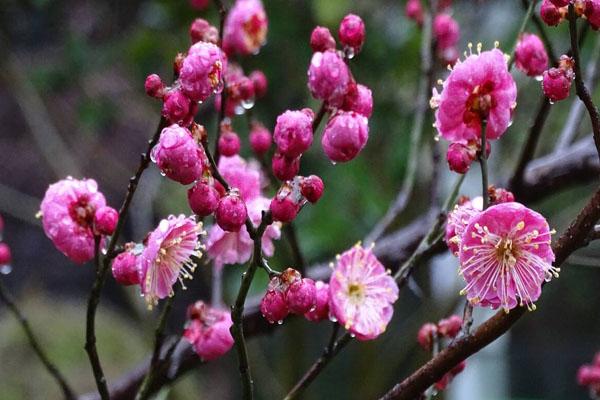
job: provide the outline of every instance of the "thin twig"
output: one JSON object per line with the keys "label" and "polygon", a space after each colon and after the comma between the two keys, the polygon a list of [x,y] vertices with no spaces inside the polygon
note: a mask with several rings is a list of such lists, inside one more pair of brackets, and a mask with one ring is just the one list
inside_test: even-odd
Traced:
{"label": "thin twig", "polygon": [[34,334],[28,321],[24,315],[19,309],[14,300],[0,279],[0,301],[4,302],[8,308],[12,313],[24,331],[29,341],[30,345],[44,366],[56,381],[63,393],[66,400],[74,400],[76,397],[73,391],[62,374],[44,351],[41,345]]}
{"label": "thin twig", "polygon": [[587,108],[593,131],[593,135],[596,148],[600,158],[600,115],[596,106],[595,106],[583,80],[583,76],[581,70],[581,62],[578,39],[577,26],[577,15],[574,8],[574,6],[571,2],[568,7],[569,33],[570,31],[571,47],[572,54],[574,61],[574,67],[576,89],[577,95]]}
{"label": "thin twig", "polygon": [[138,400],[146,400],[150,394],[150,388],[153,382],[156,370],[159,366],[159,361],[161,350],[165,337],[164,331],[165,331],[167,320],[172,307],[175,295],[174,294],[168,298],[163,307],[159,320],[159,322],[155,330],[155,339],[154,348],[149,368],[145,378],[135,399]]}

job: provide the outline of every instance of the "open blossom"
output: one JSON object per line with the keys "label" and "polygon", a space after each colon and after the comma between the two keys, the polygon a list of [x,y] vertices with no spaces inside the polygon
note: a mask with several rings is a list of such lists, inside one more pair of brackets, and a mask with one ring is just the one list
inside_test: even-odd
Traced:
{"label": "open blossom", "polygon": [[96,210],[107,205],[104,195],[98,191],[98,185],[94,179],[76,180],[70,177],[50,185],[46,192],[41,204],[41,210],[42,222],[45,233],[52,241],[56,247],[60,251],[73,261],[80,264],[91,260],[94,255],[94,242],[93,223]]}
{"label": "open blossom", "polygon": [[[219,268],[227,264],[241,264],[246,262],[251,258],[253,247],[253,242],[249,235],[245,225],[241,227],[238,232],[226,232],[216,224],[210,228],[206,244],[207,254],[209,258],[213,259],[215,266]],[[270,200],[261,196],[258,196],[246,202],[248,214],[253,224],[258,226],[262,217],[262,211],[268,211]],[[273,240],[279,239],[281,234],[280,223],[275,222],[267,227],[263,235],[262,244],[262,249],[265,256],[269,257],[273,255],[275,250]]]}
{"label": "open blossom", "polygon": [[171,215],[166,219],[161,220],[157,228],[148,237],[146,246],[141,256],[142,279],[140,284],[142,294],[145,298],[149,308],[157,304],[158,300],[173,294],[172,286],[179,280],[183,287],[183,279],[191,277],[196,265],[189,257],[194,256],[199,257],[203,254],[199,251],[201,247],[198,236],[203,233],[202,224],[195,221],[194,217],[176,216]]}
{"label": "open blossom", "polygon": [[491,140],[500,138],[510,124],[513,111],[516,105],[517,90],[515,82],[508,70],[505,56],[500,50],[495,49],[468,56],[463,62],[457,63],[444,83],[442,91],[439,96],[435,90],[431,105],[438,106],[435,116],[435,125],[442,137],[448,140],[453,141],[478,139],[481,135],[482,120],[487,120],[486,137]]}
{"label": "open blossom", "polygon": [[222,74],[226,66],[226,61],[221,49],[214,44],[206,42],[198,42],[190,47],[188,54],[183,61],[179,75],[182,91],[188,98],[195,102],[204,101],[215,91],[219,91],[222,84]]}
{"label": "open blossom", "polygon": [[330,309],[332,314],[339,322],[343,326],[360,340],[372,340],[384,332],[393,314],[392,304],[398,299],[398,285],[375,256],[370,248],[364,248],[360,245],[356,245],[338,257],[337,262],[329,282],[330,296]]}
{"label": "open blossom", "polygon": [[261,190],[263,179],[259,165],[252,162],[248,162],[238,155],[230,157],[220,157],[218,167],[219,171],[223,177],[229,184],[233,188],[238,189],[240,195],[244,201],[248,201],[261,195]]}
{"label": "open blossom", "polygon": [[228,13],[224,28],[223,47],[226,52],[230,55],[236,53],[244,55],[256,54],[265,43],[268,27],[268,20],[261,0],[237,0]]}
{"label": "open blossom", "polygon": [[324,52],[315,52],[312,57],[308,72],[308,86],[314,98],[328,102],[332,106],[340,106],[348,89],[351,78],[350,71],[347,65],[339,54],[334,50],[328,50]]}
{"label": "open blossom", "polygon": [[537,35],[528,33],[525,33],[520,36],[515,52],[515,60],[517,68],[518,68],[529,76],[540,76],[548,67],[549,59],[543,43]]}
{"label": "open blossom", "polygon": [[480,195],[472,200],[467,200],[461,204],[457,204],[452,211],[448,214],[445,233],[445,241],[452,254],[458,256],[459,252],[462,234],[469,223],[472,217],[480,213],[483,208],[483,199]]}
{"label": "open blossom", "polygon": [[193,347],[194,351],[205,361],[211,361],[227,353],[233,346],[234,340],[230,332],[232,324],[231,315],[229,311],[213,308],[205,304],[201,300],[191,306],[194,311],[184,331],[183,336]]}
{"label": "open blossom", "polygon": [[461,293],[466,294],[469,301],[473,304],[495,308],[501,307],[507,312],[518,305],[525,306],[529,309],[535,309],[534,302],[540,297],[542,283],[558,276],[559,269],[553,267],[554,254],[550,245],[551,232],[545,218],[538,213],[516,202],[509,202],[492,206],[472,218],[462,235],[459,255],[460,265],[460,272],[466,282],[466,286]]}

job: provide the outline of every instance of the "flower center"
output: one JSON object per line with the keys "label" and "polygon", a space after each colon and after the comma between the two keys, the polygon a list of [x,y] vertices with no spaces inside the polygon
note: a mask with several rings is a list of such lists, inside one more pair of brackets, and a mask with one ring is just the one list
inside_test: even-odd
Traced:
{"label": "flower center", "polygon": [[255,13],[250,18],[250,19],[243,24],[243,28],[246,34],[246,39],[252,47],[259,47],[264,41],[266,33],[263,22],[260,15]]}
{"label": "flower center", "polygon": [[489,81],[482,85],[478,85],[475,87],[467,100],[467,111],[464,118],[466,123],[473,122],[480,123],[481,119],[486,119],[490,111],[494,106],[494,100],[491,94],[494,88],[493,82]]}
{"label": "flower center", "polygon": [[353,283],[348,286],[348,292],[349,298],[353,301],[357,302],[361,300],[364,296],[364,286],[361,284],[357,283]]}
{"label": "flower center", "polygon": [[499,260],[501,260],[503,266],[507,266],[512,269],[516,263],[518,255],[518,250],[511,239],[503,238],[498,243],[495,247],[496,247],[496,254]]}
{"label": "flower center", "polygon": [[95,212],[95,207],[89,203],[88,196],[83,195],[72,203],[69,208],[69,213],[72,219],[79,225],[85,228],[88,228],[92,226]]}

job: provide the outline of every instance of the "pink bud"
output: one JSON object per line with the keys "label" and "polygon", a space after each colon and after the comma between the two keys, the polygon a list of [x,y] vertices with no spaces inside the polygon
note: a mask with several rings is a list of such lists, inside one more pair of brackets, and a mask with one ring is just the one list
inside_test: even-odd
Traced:
{"label": "pink bud", "polygon": [[416,22],[420,25],[422,25],[424,16],[423,9],[421,4],[421,0],[408,0],[406,4],[405,11],[407,17],[412,20]]}
{"label": "pink bud", "polygon": [[270,206],[270,210],[274,221],[279,221],[285,223],[293,221],[297,215],[299,208],[298,204],[292,199],[290,195],[282,196],[276,195],[271,201]]}
{"label": "pink bud", "polygon": [[312,125],[314,117],[312,110],[307,109],[293,111],[289,110],[278,116],[274,131],[273,138],[279,153],[291,159],[298,157],[307,150],[311,146],[313,139]]}
{"label": "pink bud", "polygon": [[198,10],[203,10],[209,6],[210,0],[189,0],[189,2],[190,6]]}
{"label": "pink bud", "polygon": [[249,77],[252,82],[254,86],[254,91],[256,98],[261,98],[265,96],[267,92],[268,86],[268,81],[264,73],[259,70],[255,70],[250,73]]}
{"label": "pink bud", "polygon": [[365,26],[363,20],[359,16],[352,14],[348,14],[341,21],[338,34],[340,41],[343,45],[353,49],[354,53],[355,54],[359,52],[365,40]]}
{"label": "pink bud", "polygon": [[585,5],[585,15],[591,27],[595,30],[600,29],[600,0],[586,0]]}
{"label": "pink bud", "polygon": [[219,193],[215,187],[209,183],[208,179],[202,179],[196,183],[193,187],[188,190],[187,194],[190,207],[195,214],[201,217],[207,216],[213,213],[217,208],[220,197]]}
{"label": "pink bud", "polygon": [[593,365],[584,365],[579,368],[577,375],[577,380],[578,384],[582,386],[586,386],[600,384],[600,367]]}
{"label": "pink bud", "polygon": [[442,376],[442,378],[435,383],[434,386],[437,391],[441,391],[446,390],[452,379],[452,374],[448,373],[447,373]]}
{"label": "pink bud", "polygon": [[564,7],[569,5],[570,1],[571,0],[549,0],[551,3],[557,7]]}
{"label": "pink bud", "polygon": [[147,95],[151,97],[158,98],[162,98],[164,94],[164,85],[159,75],[155,74],[151,74],[146,77],[145,83],[145,90]]}
{"label": "pink bud", "polygon": [[219,152],[226,157],[230,157],[235,155],[239,153],[241,145],[240,140],[238,136],[235,132],[230,131],[226,131],[221,134],[219,138],[218,143]]}
{"label": "pink bud", "polygon": [[255,97],[255,93],[254,82],[250,78],[246,77],[242,77],[238,84],[238,89],[241,100],[254,102]]}
{"label": "pink bud", "polygon": [[552,26],[557,26],[564,18],[564,17],[560,10],[553,4],[552,4],[550,0],[543,0],[540,10],[540,17],[547,25]]}
{"label": "pink bud", "polygon": [[112,261],[112,272],[113,276],[118,283],[127,286],[140,284],[141,279],[140,263],[138,262],[138,258],[132,251],[126,251],[120,254]]}
{"label": "pink bud", "polygon": [[514,202],[515,198],[513,193],[503,188],[497,188],[494,186],[489,186],[488,192],[491,204],[497,204],[509,202]]}
{"label": "pink bud", "polygon": [[94,217],[94,231],[102,235],[112,235],[116,228],[119,216],[118,211],[113,208],[108,206],[104,206],[96,210]]}
{"label": "pink bud", "polygon": [[250,146],[255,154],[259,156],[263,155],[268,151],[270,147],[272,142],[272,138],[269,130],[259,123],[253,123],[249,136]]}
{"label": "pink bud", "polygon": [[437,326],[432,323],[425,323],[419,330],[417,336],[417,340],[420,346],[424,349],[430,351],[432,346],[433,335],[437,333]]}
{"label": "pink bud", "polygon": [[6,243],[0,243],[0,266],[10,264],[12,260],[12,256],[10,248]]}
{"label": "pink bud", "polygon": [[321,281],[317,281],[315,284],[316,292],[315,308],[304,314],[305,318],[310,321],[317,322],[324,320],[328,318],[329,310],[329,285]]}
{"label": "pink bud", "polygon": [[323,133],[322,140],[322,146],[328,158],[334,162],[346,162],[354,159],[364,147],[368,139],[368,119],[364,116],[354,112],[338,111],[328,122]]}
{"label": "pink bud", "polygon": [[308,278],[304,278],[291,284],[287,290],[286,297],[288,308],[291,313],[300,314],[304,314],[310,311],[315,307],[316,299],[316,287],[314,281]]}
{"label": "pink bud", "polygon": [[462,322],[463,322],[461,317],[457,315],[453,315],[445,319],[440,320],[438,323],[438,332],[441,336],[449,338],[454,338],[460,331],[462,326]]}
{"label": "pink bud", "polygon": [[316,26],[313,30],[311,34],[310,41],[310,45],[314,53],[315,52],[323,52],[327,50],[335,50],[336,44],[335,40],[327,27]]}
{"label": "pink bud", "polygon": [[218,43],[219,35],[218,29],[210,24],[209,22],[201,18],[197,18],[191,24],[189,32],[191,40],[193,44],[199,42],[207,42],[211,43],[216,44]]}
{"label": "pink bud", "polygon": [[315,52],[312,56],[308,71],[308,86],[313,97],[320,100],[326,101],[330,106],[337,107],[341,105],[350,83],[351,75],[348,66],[339,54],[333,50],[328,50],[324,52]]}
{"label": "pink bud", "polygon": [[277,179],[284,181],[293,179],[297,175],[299,171],[300,165],[300,160],[301,156],[291,159],[284,156],[278,152],[276,152],[273,157],[272,162],[272,167],[273,173]]}
{"label": "pink bud", "polygon": [[321,197],[323,193],[324,189],[324,184],[321,178],[315,175],[311,175],[301,179],[300,186],[301,194],[311,203],[316,203]]}
{"label": "pink bud", "polygon": [[226,59],[224,54],[221,49],[212,43],[204,42],[198,42],[191,46],[186,57],[182,60],[179,76],[182,90],[189,99],[196,102],[200,101],[204,101],[212,94],[220,88],[222,84],[222,73],[225,67]]}
{"label": "pink bud", "polygon": [[347,92],[344,98],[344,102],[341,109],[348,111],[353,111],[363,115],[368,118],[371,116],[373,108],[373,103],[372,92],[366,85],[351,83]]}
{"label": "pink bud", "polygon": [[544,94],[553,102],[562,100],[568,98],[571,85],[571,78],[562,70],[558,68],[552,68],[543,72],[543,77],[542,86]]}
{"label": "pink bud", "polygon": [[232,192],[219,200],[218,206],[215,214],[216,222],[224,231],[233,232],[238,232],[245,222],[247,218],[247,211],[245,203],[237,193]]}
{"label": "pink bud", "polygon": [[195,302],[188,306],[186,313],[187,319],[192,320],[196,319],[200,320],[204,318],[206,314],[208,307],[204,302],[199,300]]}
{"label": "pink bud", "polygon": [[454,142],[450,144],[447,153],[447,159],[450,170],[462,174],[466,173],[469,170],[470,166],[474,159],[471,154],[471,150],[465,145],[459,142]]}
{"label": "pink bud", "polygon": [[2,235],[3,230],[4,232],[5,223],[3,218],[0,214],[0,238]]}
{"label": "pink bud", "polygon": [[517,68],[518,68],[529,76],[540,76],[548,67],[548,56],[543,43],[539,37],[534,34],[525,33],[520,36],[515,52],[515,59]]}
{"label": "pink bud", "polygon": [[433,32],[438,50],[441,50],[454,47],[458,43],[460,35],[460,28],[458,24],[450,14],[438,14],[433,21]]}
{"label": "pink bud", "polygon": [[191,343],[195,352],[205,361],[211,361],[225,354],[230,350],[234,343],[230,330],[232,323],[230,312],[213,308],[206,306],[200,319],[192,319],[186,326],[183,336],[187,341]]}
{"label": "pink bud", "polygon": [[163,104],[162,115],[169,120],[170,123],[183,125],[182,122],[188,115],[190,111],[190,101],[180,90],[174,90],[169,92],[165,95]]}
{"label": "pink bud", "polygon": [[268,290],[265,295],[262,299],[260,305],[260,310],[263,316],[271,323],[279,322],[283,320],[289,313],[284,293],[279,290]]}
{"label": "pink bud", "polygon": [[450,373],[455,376],[463,372],[466,367],[466,361],[464,360],[451,369]]}

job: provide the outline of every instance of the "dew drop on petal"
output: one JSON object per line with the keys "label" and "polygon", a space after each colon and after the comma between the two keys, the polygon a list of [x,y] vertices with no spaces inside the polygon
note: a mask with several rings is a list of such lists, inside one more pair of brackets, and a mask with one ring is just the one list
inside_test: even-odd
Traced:
{"label": "dew drop on petal", "polygon": [[5,275],[7,275],[11,273],[12,271],[12,266],[9,264],[4,264],[0,266],[0,274]]}

